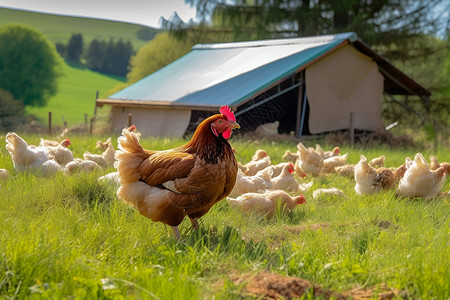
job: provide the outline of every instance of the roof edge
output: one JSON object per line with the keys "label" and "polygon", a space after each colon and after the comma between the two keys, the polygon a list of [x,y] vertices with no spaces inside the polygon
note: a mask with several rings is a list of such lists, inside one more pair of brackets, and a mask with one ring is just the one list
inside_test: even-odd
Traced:
{"label": "roof edge", "polygon": [[338,40],[348,40],[352,43],[359,39],[355,32],[346,32],[348,33],[330,34],[328,35],[312,36],[297,38],[275,39],[265,40],[249,41],[239,42],[221,43],[201,44],[197,44],[192,47],[192,50],[211,50],[239,48],[258,47],[289,45],[311,43],[315,42],[317,43],[330,42]]}
{"label": "roof edge", "polygon": [[143,100],[117,99],[101,98],[97,98],[96,101],[96,106],[100,107],[104,105],[119,106],[117,107],[124,106],[130,107],[152,108],[169,109],[192,110],[219,111],[220,105],[201,105],[172,102],[173,101],[165,101]]}

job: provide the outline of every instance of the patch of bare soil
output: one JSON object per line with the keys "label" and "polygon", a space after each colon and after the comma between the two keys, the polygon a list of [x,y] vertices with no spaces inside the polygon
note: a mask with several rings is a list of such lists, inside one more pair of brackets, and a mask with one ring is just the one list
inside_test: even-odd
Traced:
{"label": "patch of bare soil", "polygon": [[[307,280],[296,277],[288,277],[271,273],[265,272],[257,275],[252,278],[245,287],[243,291],[244,294],[259,297],[263,299],[292,299],[299,298],[306,294],[311,294],[315,297],[319,297],[325,299],[335,299],[339,300],[348,299],[360,300],[369,299],[392,299],[400,294],[400,291],[393,289],[389,289],[384,285],[379,287],[365,288],[356,288],[349,291],[341,292],[341,293],[324,289],[318,285],[314,284]],[[240,278],[237,282],[243,282]]]}
{"label": "patch of bare soil", "polygon": [[320,286],[303,279],[294,277],[286,277],[278,274],[266,273],[257,274],[245,287],[245,293],[261,297],[264,299],[279,299],[282,297],[286,299],[300,298],[304,294],[308,293],[312,294],[316,297],[320,296],[326,299],[330,299],[332,297],[339,300],[342,299],[347,299],[347,297],[341,294],[330,291],[323,290]]}

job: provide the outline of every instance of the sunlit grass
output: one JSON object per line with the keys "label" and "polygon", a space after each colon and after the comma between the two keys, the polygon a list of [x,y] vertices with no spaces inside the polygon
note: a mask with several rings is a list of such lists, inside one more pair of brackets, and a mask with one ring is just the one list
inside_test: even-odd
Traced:
{"label": "sunlit grass", "polygon": [[[308,204],[299,206],[286,215],[278,211],[271,220],[256,213],[245,214],[230,207],[226,201],[219,202],[200,221],[200,231],[192,231],[188,219],[181,224],[182,241],[175,241],[170,227],[150,221],[116,198],[114,186],[97,182],[96,178],[114,169],[69,177],[59,174],[50,178],[43,178],[30,174],[15,174],[3,137],[0,143],[0,168],[8,169],[14,178],[0,185],[0,297],[33,298],[197,299],[238,299],[249,275],[265,271],[304,278],[331,290],[344,291],[359,286],[378,286],[383,283],[390,287],[402,290],[409,298],[448,299],[450,271],[449,201],[441,198],[427,200],[399,198],[393,190],[374,195],[359,196],[355,193],[353,180],[334,175],[314,179],[314,185],[305,195]],[[280,162],[285,149],[295,150],[295,143],[252,143],[241,140],[232,140],[239,161],[247,162],[257,148],[265,148],[274,163]],[[402,164],[405,156],[413,156],[417,150],[362,149],[343,146],[342,153],[349,152],[351,164],[357,162],[361,153],[371,158],[385,153],[387,167]],[[70,137],[76,157],[81,157],[84,151],[99,153],[95,148],[96,137],[75,137]],[[332,186],[342,189],[347,197],[313,200],[312,193],[313,189]],[[145,148],[160,149],[172,148],[184,142],[179,139],[142,139]],[[450,152],[437,155],[441,161],[450,161]],[[23,136],[33,144],[39,143],[39,136]],[[447,179],[444,190],[450,190],[450,180]]]}

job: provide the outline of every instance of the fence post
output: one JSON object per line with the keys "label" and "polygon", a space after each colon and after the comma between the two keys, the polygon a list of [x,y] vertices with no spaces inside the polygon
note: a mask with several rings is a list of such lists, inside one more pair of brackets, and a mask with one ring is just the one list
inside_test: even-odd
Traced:
{"label": "fence post", "polygon": [[93,131],[93,127],[95,119],[95,117],[92,117],[90,120],[90,127],[89,131],[92,136]]}
{"label": "fence post", "polygon": [[350,122],[349,126],[350,134],[350,140],[352,145],[354,145],[355,140],[354,131],[353,117],[353,113],[351,111],[350,113]]}
{"label": "fence post", "polygon": [[86,112],[84,115],[85,127],[87,131],[88,128],[88,117]]}
{"label": "fence post", "polygon": [[52,130],[52,113],[50,110],[48,113],[48,133],[51,134]]}
{"label": "fence post", "polygon": [[128,116],[128,126],[129,128],[132,124],[132,113],[129,113]]}

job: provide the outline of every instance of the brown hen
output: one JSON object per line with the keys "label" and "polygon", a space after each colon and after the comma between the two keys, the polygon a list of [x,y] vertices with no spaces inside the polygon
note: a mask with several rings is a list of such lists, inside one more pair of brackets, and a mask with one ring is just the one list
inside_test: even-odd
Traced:
{"label": "brown hen", "polygon": [[121,137],[118,138],[119,148],[116,152],[117,168],[121,185],[117,193],[118,197],[132,204],[145,216],[156,222],[161,222],[171,226],[176,238],[180,238],[178,226],[183,220],[186,215],[190,218],[193,228],[198,228],[197,220],[209,211],[213,205],[226,197],[231,191],[235,183],[238,167],[231,146],[227,140],[231,135],[233,128],[240,128],[230,108],[224,106],[219,109],[221,114],[213,115],[199,124],[191,140],[186,144],[177,148],[163,151],[146,150],[141,146],[135,133],[124,129]]}

